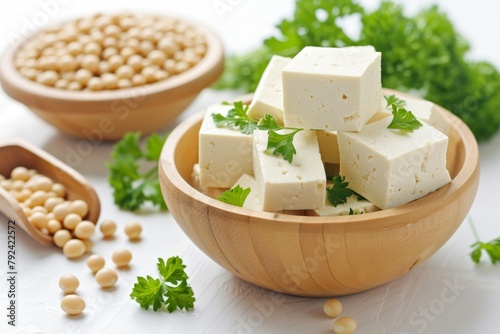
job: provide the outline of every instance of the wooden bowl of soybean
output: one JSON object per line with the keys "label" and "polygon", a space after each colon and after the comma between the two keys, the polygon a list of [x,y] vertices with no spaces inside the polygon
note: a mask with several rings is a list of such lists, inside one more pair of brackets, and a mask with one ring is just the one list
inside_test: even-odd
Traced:
{"label": "wooden bowl of soybean", "polygon": [[0,82],[7,95],[24,104],[38,116],[64,133],[95,141],[120,139],[127,131],[139,131],[146,134],[162,129],[175,120],[203,89],[214,83],[223,71],[224,55],[221,41],[211,30],[199,23],[182,18],[160,16],[145,14],[97,14],[93,16],[65,23],[40,31],[28,39],[8,47],[0,62]]}
{"label": "wooden bowl of soybean", "polygon": [[376,287],[402,276],[419,266],[438,250],[453,234],[465,218],[472,204],[477,191],[479,176],[479,156],[477,143],[469,128],[457,117],[444,109],[440,108],[449,118],[451,125],[447,155],[447,164],[452,180],[449,184],[422,198],[395,208],[359,215],[328,217],[299,216],[255,211],[226,204],[204,195],[191,186],[192,166],[198,162],[198,134],[204,115],[203,111],[182,122],[170,135],[163,149],[159,165],[160,181],[164,197],[170,211],[182,229],[201,250],[217,263],[238,277],[263,288],[294,295],[317,297],[336,296],[356,293]]}

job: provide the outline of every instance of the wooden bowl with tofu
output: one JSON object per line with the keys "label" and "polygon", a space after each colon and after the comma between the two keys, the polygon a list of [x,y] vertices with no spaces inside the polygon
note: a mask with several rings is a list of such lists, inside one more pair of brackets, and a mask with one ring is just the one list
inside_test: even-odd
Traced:
{"label": "wooden bowl with tofu", "polygon": [[[323,297],[356,293],[379,286],[403,275],[420,265],[440,248],[453,234],[467,215],[476,194],[479,176],[479,155],[476,140],[467,126],[456,116],[440,107],[436,107],[448,118],[447,168],[451,177],[451,182],[426,196],[408,203],[384,210],[356,215],[334,216],[304,216],[293,214],[257,211],[224,203],[202,193],[193,187],[192,173],[193,167],[198,161],[198,139],[200,128],[205,112],[201,112],[184,121],[172,132],[163,149],[159,166],[160,181],[164,197],[170,211],[183,230],[200,249],[217,263],[241,279],[271,290],[294,295]],[[241,99],[246,103],[250,102],[251,96],[245,96]],[[384,90],[384,94],[394,94],[392,90]]]}

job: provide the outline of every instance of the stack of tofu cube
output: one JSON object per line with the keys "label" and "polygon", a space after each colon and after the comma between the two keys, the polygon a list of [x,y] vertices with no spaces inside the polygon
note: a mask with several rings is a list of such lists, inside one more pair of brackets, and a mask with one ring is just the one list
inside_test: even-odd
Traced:
{"label": "stack of tofu cube", "polygon": [[[250,118],[258,120],[268,114],[272,115],[277,123],[286,127],[305,129],[296,134],[293,141],[296,152],[291,163],[267,151],[268,131],[255,129],[253,134],[243,134],[238,129],[220,128],[215,125],[212,114],[226,115],[233,106],[220,104],[209,107],[199,133],[199,163],[192,172],[196,187],[207,193],[217,193],[237,185],[252,190],[243,207],[256,210],[314,215],[340,215],[364,213],[398,206],[422,197],[451,182],[446,165],[449,123],[445,115],[430,102],[404,98],[407,109],[423,122],[421,127],[409,133],[387,128],[392,119],[391,109],[387,108],[381,86],[381,54],[370,46],[340,48],[306,47],[292,59],[278,56],[273,57],[265,70],[247,112]],[[327,174],[340,173],[349,183],[349,187],[363,197],[350,196],[345,204],[334,206],[326,201]],[[282,129],[277,132],[283,134],[292,130]]]}

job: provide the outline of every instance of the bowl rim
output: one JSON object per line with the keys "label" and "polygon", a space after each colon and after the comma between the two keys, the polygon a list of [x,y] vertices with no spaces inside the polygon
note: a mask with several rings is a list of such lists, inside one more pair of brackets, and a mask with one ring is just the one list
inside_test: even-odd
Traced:
{"label": "bowl rim", "polygon": [[[218,201],[198,191],[188,182],[183,178],[175,167],[175,153],[177,145],[182,138],[185,132],[202,122],[206,109],[191,116],[182,122],[172,131],[164,145],[160,158],[159,165],[160,175],[164,174],[177,189],[186,195],[203,204],[221,211],[227,214],[254,218],[287,224],[306,224],[310,225],[339,224],[366,230],[388,229],[411,224],[411,221],[417,221],[433,212],[438,211],[459,196],[458,190],[475,180],[479,175],[479,151],[476,139],[465,123],[455,115],[437,104],[435,105],[449,118],[451,126],[455,129],[464,147],[464,162],[457,174],[449,183],[435,191],[421,198],[397,207],[359,215],[337,216],[303,216],[261,211],[238,207]],[[397,93],[403,96],[417,98],[411,95],[393,90],[384,88],[382,93],[387,94]],[[248,94],[235,99],[236,101],[250,99],[252,94]]]}
{"label": "bowl rim", "polygon": [[[0,60],[0,84],[3,86],[7,84],[13,89],[37,100],[48,100],[64,102],[92,103],[99,102],[109,102],[126,97],[155,95],[159,93],[172,92],[180,95],[185,86],[191,84],[196,83],[200,78],[209,73],[212,68],[215,68],[224,56],[224,52],[222,42],[218,36],[206,25],[195,21],[191,19],[176,15],[165,15],[160,13],[152,15],[164,18],[173,18],[197,29],[206,39],[207,51],[203,58],[194,66],[182,73],[161,81],[145,85],[121,89],[100,91],[70,91],[47,86],[31,80],[21,75],[14,65],[14,58],[17,51],[21,45],[43,32],[44,29],[40,29],[36,32],[28,37],[14,43],[6,48]],[[68,109],[64,112],[72,113],[72,109]],[[64,22],[63,22],[54,23],[55,26]],[[74,18],[70,20],[76,20],[79,18]]]}

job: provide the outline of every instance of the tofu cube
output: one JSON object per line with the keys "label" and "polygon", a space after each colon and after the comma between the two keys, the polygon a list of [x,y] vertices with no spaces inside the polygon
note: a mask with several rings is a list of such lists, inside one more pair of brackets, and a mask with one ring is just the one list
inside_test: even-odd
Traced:
{"label": "tofu cube", "polygon": [[[235,184],[233,188],[237,185],[239,185],[243,188],[250,188],[251,190],[246,199],[244,203],[243,207],[246,208],[258,211],[262,211],[260,196],[260,189],[259,185],[255,179],[255,177],[248,174],[243,174],[240,178]],[[302,216],[306,215],[306,210],[283,210],[275,212],[277,213]]]}
{"label": "tofu cube", "polygon": [[263,211],[302,210],[323,208],[325,204],[326,178],[324,169],[319,152],[315,131],[305,130],[301,131],[296,134],[293,142],[296,149],[292,164],[280,157],[267,152],[268,131],[254,130],[254,171],[256,180],[260,188],[260,198]]}
{"label": "tofu cube", "polygon": [[271,59],[264,72],[257,87],[248,110],[247,115],[251,118],[257,120],[268,114],[272,115],[278,124],[283,125],[283,98],[282,75],[282,70],[291,60],[291,58],[278,56],[274,55]]}
{"label": "tofu cube", "polygon": [[339,147],[338,148],[337,131],[327,131],[317,130],[316,133],[320,152],[323,163],[334,164],[339,164],[340,160]]}
{"label": "tofu cube", "polygon": [[259,186],[255,179],[252,175],[247,174],[243,174],[236,182],[232,188],[236,187],[238,185],[245,189],[250,187],[250,192],[244,202],[243,207],[246,208],[259,211],[262,211],[261,207],[260,196],[259,198],[260,192]]}
{"label": "tofu cube", "polygon": [[284,126],[317,130],[360,131],[366,123],[379,109],[382,96],[381,85],[381,53],[370,46],[360,47],[330,48],[322,47],[304,47],[284,69],[282,74],[283,80]]}
{"label": "tofu cube", "polygon": [[250,134],[243,134],[238,129],[218,128],[213,121],[212,114],[219,114],[226,116],[228,112],[234,106],[224,105],[214,105],[209,107],[201,126],[199,133],[199,154],[200,176],[200,185],[203,187],[229,188],[245,173],[253,175],[253,136]]}
{"label": "tofu cube", "polygon": [[340,174],[344,176],[349,183],[349,187],[382,209],[386,209],[402,205],[426,195],[449,183],[451,179],[446,167],[446,154],[448,142],[448,137],[426,123],[421,127],[411,133],[407,133],[397,130],[386,129],[392,119],[386,118],[379,121],[366,125],[360,133],[348,132],[339,132],[338,137],[340,152]]}
{"label": "tofu cube", "polygon": [[194,164],[193,169],[191,176],[191,183],[194,188],[200,192],[210,197],[215,199],[219,197],[223,192],[227,190],[226,188],[208,187],[202,187],[200,183],[200,174],[201,170],[199,164]]}

